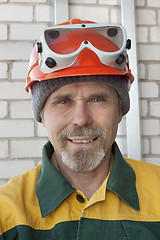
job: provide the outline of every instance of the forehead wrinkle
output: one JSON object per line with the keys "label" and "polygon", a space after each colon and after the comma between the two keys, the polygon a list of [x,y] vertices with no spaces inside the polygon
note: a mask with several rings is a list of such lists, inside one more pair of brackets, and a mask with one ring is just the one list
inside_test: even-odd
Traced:
{"label": "forehead wrinkle", "polygon": [[[62,97],[63,98],[68,98],[80,100],[88,98],[90,98],[98,96],[107,96],[116,94],[117,95],[116,91],[110,87],[106,85],[101,89],[97,89],[96,90],[96,86],[90,88],[86,85],[89,85],[88,81],[87,83],[86,81],[85,86],[83,84],[85,83],[78,83],[70,84],[59,89],[54,92],[50,95],[50,96],[54,97],[51,99],[58,99]],[[98,86],[97,87],[102,86],[104,86],[101,84]]]}

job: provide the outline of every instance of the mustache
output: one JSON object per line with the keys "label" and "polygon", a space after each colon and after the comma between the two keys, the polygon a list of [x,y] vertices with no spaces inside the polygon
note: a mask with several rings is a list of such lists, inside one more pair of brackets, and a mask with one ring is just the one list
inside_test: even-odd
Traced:
{"label": "mustache", "polygon": [[100,128],[88,126],[83,126],[85,127],[75,127],[69,130],[63,130],[60,135],[59,138],[59,140],[63,140],[68,139],[71,137],[91,137],[95,138],[100,137],[104,139],[106,136],[105,132]]}

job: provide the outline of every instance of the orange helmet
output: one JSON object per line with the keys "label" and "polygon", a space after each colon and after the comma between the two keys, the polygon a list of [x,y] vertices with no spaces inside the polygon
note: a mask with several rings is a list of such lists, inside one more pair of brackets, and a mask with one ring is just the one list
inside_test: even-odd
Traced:
{"label": "orange helmet", "polygon": [[69,21],[52,27],[46,28],[42,33],[41,39],[37,43],[33,49],[30,60],[29,70],[27,80],[26,91],[29,91],[35,81],[41,81],[63,77],[72,76],[97,75],[125,75],[129,83],[133,82],[134,78],[129,67],[127,55],[127,51],[130,47],[130,41],[126,37],[126,33],[123,27],[119,25],[98,24],[90,21],[82,21],[78,19],[73,19]]}

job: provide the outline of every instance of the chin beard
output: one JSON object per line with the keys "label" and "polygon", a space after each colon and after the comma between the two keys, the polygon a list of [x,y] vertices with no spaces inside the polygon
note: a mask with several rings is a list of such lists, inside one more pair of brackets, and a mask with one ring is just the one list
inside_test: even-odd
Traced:
{"label": "chin beard", "polygon": [[69,168],[74,171],[79,172],[91,171],[95,169],[101,164],[103,159],[105,155],[105,151],[102,149],[101,149],[97,152],[93,153],[84,149],[80,151],[78,151],[76,152],[71,155],[66,152],[68,151],[62,151],[62,162]]}
{"label": "chin beard", "polygon": [[[104,159],[106,153],[105,146],[106,135],[102,129],[90,127],[85,127],[81,128],[77,128],[71,131],[65,131],[61,134],[60,139],[62,142],[62,147],[61,160],[63,163],[65,165],[70,169],[74,171],[79,172],[91,171],[95,169],[101,164],[103,159]],[[96,148],[91,150],[87,150],[83,147],[81,150],[70,152],[72,151],[67,150],[66,143],[66,141],[62,141],[67,139],[72,136],[90,136],[94,137],[99,138],[99,142]]]}

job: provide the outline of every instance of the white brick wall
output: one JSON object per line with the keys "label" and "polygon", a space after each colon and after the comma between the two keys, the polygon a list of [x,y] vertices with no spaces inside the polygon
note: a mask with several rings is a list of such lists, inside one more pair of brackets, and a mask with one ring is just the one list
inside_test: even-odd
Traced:
{"label": "white brick wall", "polygon": [[97,0],[69,0],[69,3],[73,3],[74,5],[74,3],[85,4],[96,4]]}
{"label": "white brick wall", "polygon": [[91,19],[89,20],[96,21],[97,21],[101,23],[110,21],[109,20],[109,12],[107,8],[108,7],[101,6],[97,8],[96,4],[95,6],[82,5],[71,5],[69,9],[69,12],[70,18]]}
{"label": "white brick wall", "polygon": [[148,79],[153,80],[160,80],[160,67],[159,63],[151,63],[153,64],[149,64],[148,67]]}
{"label": "white brick wall", "polygon": [[150,104],[150,110],[151,116],[158,117],[159,119],[160,115],[160,101],[151,101]]}
{"label": "white brick wall", "polygon": [[[0,185],[7,181],[11,177],[24,171],[34,166],[40,162],[42,146],[46,142],[47,138],[46,131],[41,124],[37,124],[32,117],[32,106],[31,97],[24,90],[26,76],[28,69],[28,62],[32,48],[35,42],[39,37],[42,29],[50,24],[50,0],[0,0],[0,97]],[[160,46],[159,42],[160,36],[160,0],[135,0],[136,6],[137,39],[139,83],[140,97],[140,107],[142,138],[142,156],[144,161],[160,165],[160,76]],[[69,18],[75,18],[88,19],[99,22],[114,23],[121,23],[120,0],[69,0]],[[127,155],[126,122],[125,117],[119,127],[117,140],[124,155]]]}
{"label": "white brick wall", "polygon": [[[10,104],[10,118],[13,119],[29,119],[27,118],[31,119],[33,118],[32,111],[32,104],[30,100],[25,100],[19,101],[15,100],[17,101],[11,101]],[[25,108],[25,112],[24,110]]]}
{"label": "white brick wall", "polygon": [[13,100],[12,99],[28,99],[31,97],[25,92],[24,88],[25,82],[6,82],[8,81],[2,82],[1,80],[0,85],[0,100],[6,99],[10,100],[9,99]]}
{"label": "white brick wall", "polygon": [[11,24],[10,29],[10,39],[13,40],[37,40],[39,37],[39,33],[47,26],[43,24]]}
{"label": "white brick wall", "polygon": [[160,124],[159,119],[143,119],[142,122],[142,132],[143,136],[152,136],[152,135],[156,136],[160,134]]}
{"label": "white brick wall", "polygon": [[137,21],[139,25],[155,25],[156,23],[156,12],[154,10],[146,9],[138,9],[136,13],[137,15]]}
{"label": "white brick wall", "polygon": [[6,119],[4,120],[0,120],[0,129],[1,137],[4,138],[22,137],[33,137],[34,135],[34,124],[32,120],[14,120]]}
{"label": "white brick wall", "polygon": [[1,148],[0,154],[0,158],[7,158],[9,155],[8,151],[9,153],[8,142],[7,140],[3,140],[1,141],[0,142],[0,150]]}
{"label": "white brick wall", "polygon": [[144,45],[140,44],[139,47],[139,60],[146,61],[153,60],[157,61],[160,60],[160,47],[159,43],[158,45]]}
{"label": "white brick wall", "polygon": [[6,40],[7,38],[7,26],[3,24],[0,24],[0,40]]}
{"label": "white brick wall", "polygon": [[7,117],[8,111],[8,105],[7,101],[0,101],[0,118],[4,118]]}
{"label": "white brick wall", "polygon": [[[141,125],[142,130],[143,152],[143,161],[149,162],[160,165],[160,116],[160,53],[160,47],[159,43],[160,33],[160,26],[159,28],[160,20],[160,14],[159,16],[160,8],[160,1],[154,0],[145,0],[144,3],[144,7],[137,7],[136,14],[137,12],[137,26],[138,54],[140,66],[139,75],[139,79],[140,83],[139,85],[140,89],[141,111],[141,118],[142,116]],[[135,1],[138,3],[139,1]]]}
{"label": "white brick wall", "polygon": [[146,82],[142,82],[140,83],[141,97],[144,98],[157,98],[159,95],[159,88],[157,83],[153,82],[148,82],[148,81]]}
{"label": "white brick wall", "polygon": [[0,44],[0,60],[28,60],[33,46],[31,43],[21,42],[12,43],[10,42],[3,42],[1,43]]}
{"label": "white brick wall", "polygon": [[[45,142],[45,140],[37,139],[27,139],[25,140],[13,140],[11,143],[11,157],[14,158],[27,158],[25,159],[32,158],[30,159],[37,158],[41,158],[42,148]],[[18,150],[21,149],[21,151]]]}
{"label": "white brick wall", "polygon": [[160,1],[158,0],[147,0],[147,5],[150,7],[160,7]]}
{"label": "white brick wall", "polygon": [[1,178],[6,179],[7,177],[7,179],[15,176],[16,175],[17,175],[29,169],[34,167],[35,165],[34,161],[32,160],[17,160],[19,161],[12,160],[8,161],[6,160],[4,161],[0,161],[0,174]]}
{"label": "white brick wall", "polygon": [[11,69],[11,79],[14,80],[18,80],[25,79],[27,75],[28,71],[28,61],[24,62],[18,61],[14,62],[13,63]]}
{"label": "white brick wall", "polygon": [[1,4],[0,9],[0,21],[4,21],[11,22],[16,21],[31,22],[33,19],[33,6],[20,5],[8,4],[4,4],[6,5]]}
{"label": "white brick wall", "polygon": [[8,65],[5,63],[0,63],[0,79],[6,79],[8,76]]}
{"label": "white brick wall", "polygon": [[41,160],[41,152],[43,144],[45,143],[47,139],[46,134],[43,133],[33,119],[32,112],[32,104],[30,95],[26,93],[24,89],[28,68],[28,63],[31,51],[35,42],[40,36],[41,31],[50,24],[50,0],[1,0],[0,3],[0,185],[6,182],[10,178],[26,170],[35,166]]}
{"label": "white brick wall", "polygon": [[50,6],[45,5],[41,6],[37,5],[35,11],[35,18],[37,22],[49,22],[50,20]]}

